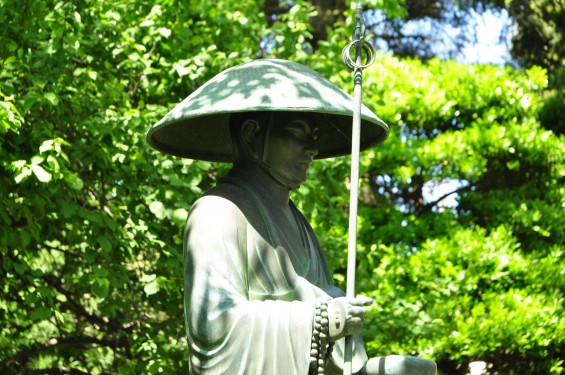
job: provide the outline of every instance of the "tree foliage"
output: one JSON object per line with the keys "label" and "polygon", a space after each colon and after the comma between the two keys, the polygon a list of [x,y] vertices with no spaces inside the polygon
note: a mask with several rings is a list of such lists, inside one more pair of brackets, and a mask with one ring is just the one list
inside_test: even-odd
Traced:
{"label": "tree foliage", "polygon": [[1,165],[2,212],[1,221],[2,295],[0,305],[4,323],[0,337],[0,373],[24,373],[36,369],[82,372],[154,373],[167,369],[187,369],[180,284],[182,225],[192,201],[215,177],[209,163],[166,158],[149,150],[144,141],[145,130],[186,94],[227,66],[255,56],[264,23],[254,2],[219,2],[213,10],[200,1],[173,6],[172,2],[143,3],[134,1],[102,2],[2,2],[1,123],[2,148]]}
{"label": "tree foliage", "polygon": [[[489,370],[507,374],[530,373],[562,373],[564,349],[563,293],[564,193],[563,187],[565,150],[562,138],[542,127],[537,119],[547,78],[543,70],[534,68],[525,72],[480,65],[468,66],[435,60],[426,63],[382,56],[365,77],[366,100],[392,127],[391,137],[382,145],[362,157],[362,204],[360,208],[358,287],[377,301],[365,333],[372,355],[392,352],[417,353],[435,358],[442,372],[448,374],[467,373],[466,363],[483,359],[493,367]],[[348,176],[348,162],[332,160],[317,166],[310,191],[318,193],[314,204],[303,204],[304,209],[315,211],[316,230],[320,233],[339,282],[344,281],[348,197],[344,178],[340,187],[327,183]]]}
{"label": "tree foliage", "polygon": [[[563,16],[565,5],[564,0],[475,0],[453,1],[402,0],[391,1],[372,0],[363,2],[367,27],[372,42],[380,48],[398,56],[413,57],[425,60],[435,57],[457,57],[465,47],[476,42],[477,34],[476,29],[483,27],[477,19],[486,12],[491,12],[496,16],[509,15],[509,22],[503,23],[501,35],[498,35],[501,43],[506,43],[513,60],[508,63],[527,68],[535,65],[546,68],[550,73],[564,69],[565,53],[562,41],[565,34],[565,22]],[[349,3],[343,0],[309,0],[315,11],[310,20],[312,30],[307,36],[313,50],[319,49],[320,42],[328,39],[328,31],[347,21]],[[292,7],[292,2],[277,0],[266,0],[263,8],[269,24],[283,19]]]}
{"label": "tree foliage", "polygon": [[509,13],[513,19],[516,31],[512,37],[512,45],[511,52],[514,59],[524,66],[538,65],[546,68],[551,72],[561,69],[565,69],[565,47],[562,42],[565,37],[565,20],[563,16],[565,12],[565,0],[539,0],[535,1],[513,0],[507,6]]}
{"label": "tree foliage", "polygon": [[[144,140],[146,130],[172,107],[219,71],[242,62],[271,55],[307,64],[350,91],[352,74],[341,65],[339,56],[351,33],[351,10],[347,7],[313,44],[320,27],[312,23],[323,2],[298,1],[277,3],[285,8],[274,17],[265,11],[270,2],[219,0],[213,6],[204,1],[29,1],[1,0],[0,5],[0,199],[2,206],[0,213],[0,317],[0,372],[8,374],[46,373],[187,373],[187,346],[183,324],[181,247],[183,224],[192,202],[229,166],[168,157],[149,149]],[[406,353],[435,358],[443,373],[464,372],[469,360],[487,360],[499,373],[564,373],[563,275],[565,178],[563,129],[549,115],[563,109],[556,90],[548,97],[546,73],[538,67],[523,71],[485,66],[468,66],[433,59],[426,63],[382,54],[365,74],[365,102],[391,126],[390,140],[364,154],[359,227],[358,291],[376,298],[364,335],[371,354]],[[348,195],[348,158],[319,161],[311,172],[311,179],[294,197],[310,218],[329,256],[337,283],[344,284]],[[368,6],[384,9],[391,15],[401,12],[403,2],[374,2]]]}

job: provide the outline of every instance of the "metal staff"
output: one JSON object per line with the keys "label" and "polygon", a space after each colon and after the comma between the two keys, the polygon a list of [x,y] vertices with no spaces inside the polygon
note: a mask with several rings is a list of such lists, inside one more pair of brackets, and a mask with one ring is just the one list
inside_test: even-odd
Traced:
{"label": "metal staff", "polygon": [[[351,298],[355,297],[356,246],[357,236],[357,221],[359,176],[360,142],[361,113],[362,99],[362,70],[372,64],[375,58],[375,51],[373,46],[364,40],[365,32],[366,28],[362,12],[362,7],[361,3],[357,3],[352,41],[342,50],[342,60],[345,65],[354,72],[354,92],[352,130],[352,143],[350,189],[350,197],[348,243],[347,284],[346,291],[346,295]],[[344,356],[344,375],[351,375],[352,369],[352,336],[346,337]],[[355,47],[355,62],[351,57],[351,47]],[[366,52],[366,62],[363,64],[363,53]]]}

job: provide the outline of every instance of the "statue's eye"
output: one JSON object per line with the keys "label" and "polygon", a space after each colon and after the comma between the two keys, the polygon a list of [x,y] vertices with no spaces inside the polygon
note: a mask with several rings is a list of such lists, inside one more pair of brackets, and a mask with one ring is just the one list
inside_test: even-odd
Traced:
{"label": "statue's eye", "polygon": [[289,133],[298,138],[305,138],[307,135],[305,130],[303,127],[293,126],[287,129]]}
{"label": "statue's eye", "polygon": [[297,120],[290,123],[283,129],[288,134],[293,136],[301,140],[306,140],[312,137],[315,141],[317,138],[317,128],[310,130],[310,126],[305,122],[301,120]]}

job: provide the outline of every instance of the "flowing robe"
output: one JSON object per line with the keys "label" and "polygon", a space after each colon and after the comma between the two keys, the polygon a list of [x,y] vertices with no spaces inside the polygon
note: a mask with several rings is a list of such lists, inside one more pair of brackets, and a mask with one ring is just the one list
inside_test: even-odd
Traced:
{"label": "flowing robe", "polygon": [[[252,184],[253,178],[244,171],[232,170],[218,185],[196,201],[190,212],[185,231],[184,246],[185,322],[189,340],[191,371],[196,374],[297,374],[304,375],[308,373],[315,301],[318,297],[340,297],[344,293],[332,284],[331,276],[321,247],[309,223],[290,201],[290,206],[299,228],[302,246],[296,246],[297,241],[290,241],[280,225],[281,215],[268,195],[261,187]],[[353,371],[360,369],[367,359],[361,338],[357,335],[354,339]],[[341,371],[344,339],[336,343],[327,373]]]}

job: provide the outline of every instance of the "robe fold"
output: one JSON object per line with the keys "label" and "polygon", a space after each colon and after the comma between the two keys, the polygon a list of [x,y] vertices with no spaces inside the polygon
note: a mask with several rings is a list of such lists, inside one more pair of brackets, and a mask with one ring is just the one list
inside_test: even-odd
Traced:
{"label": "robe fold", "polygon": [[[293,374],[308,375],[315,302],[318,297],[339,297],[345,294],[334,286],[321,246],[307,220],[290,201],[290,206],[300,232],[300,241],[290,241],[279,224],[282,214],[265,191],[249,182],[254,180],[243,171],[235,169],[194,203],[187,221],[184,240],[184,265],[185,321],[190,347],[190,371],[195,374]],[[367,360],[361,337],[357,335],[354,340],[353,371],[359,370]],[[342,371],[343,339],[336,343],[327,373]]]}

